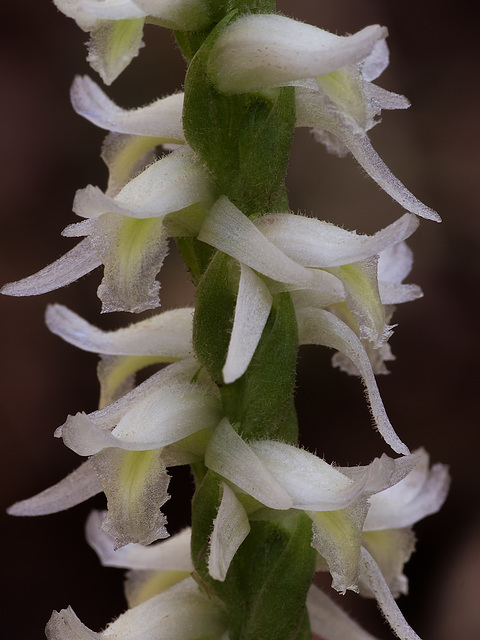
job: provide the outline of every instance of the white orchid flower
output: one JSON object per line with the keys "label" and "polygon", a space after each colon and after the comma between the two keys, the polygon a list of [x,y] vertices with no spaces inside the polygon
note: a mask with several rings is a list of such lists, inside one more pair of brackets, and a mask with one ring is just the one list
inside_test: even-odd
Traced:
{"label": "white orchid flower", "polygon": [[440,221],[438,214],[414,197],[390,171],[376,153],[371,145],[366,132],[376,123],[375,119],[382,109],[406,108],[410,105],[405,98],[376,87],[370,82],[379,76],[388,64],[388,49],[385,42],[388,30],[378,25],[372,25],[351,36],[344,37],[335,35],[321,29],[278,15],[251,15],[242,17],[225,28],[213,47],[209,62],[210,75],[220,91],[226,93],[240,93],[263,90],[292,84],[296,86],[297,126],[305,126],[319,131],[317,137],[326,143],[329,149],[338,152],[350,151],[362,167],[389,195],[410,212],[425,218]]}
{"label": "white orchid flower", "polygon": [[[382,262],[382,278],[397,280],[404,277],[405,265],[400,266],[395,274],[392,262],[403,257],[390,249],[400,244],[414,232],[418,225],[417,217],[408,214],[372,236],[356,234],[323,221],[291,214],[270,214],[251,221],[223,195],[210,210],[200,230],[198,238],[231,256],[241,264],[241,272],[231,339],[223,372],[225,383],[233,382],[245,372],[258,344],[272,304],[271,292],[290,289],[296,307],[300,344],[321,344],[338,350],[356,373],[360,373],[366,386],[369,402],[376,425],[386,441],[396,452],[406,454],[409,450],[393,430],[382,403],[369,357],[362,340],[371,341],[375,349],[381,349],[381,362],[386,357],[385,344],[391,330],[387,323],[389,318],[382,300],[377,274],[378,254],[390,252]],[[414,289],[403,290],[407,285],[384,283],[388,301],[410,299]],[[359,335],[344,320],[331,313],[341,305],[347,310]]]}
{"label": "white orchid flower", "polygon": [[87,61],[100,75],[106,84],[111,84],[138,54],[139,50],[143,45],[142,37],[144,24],[148,22],[173,29],[186,30],[196,30],[207,26],[210,21],[204,0],[54,0],[56,7],[67,16],[74,19],[81,29],[90,33]]}
{"label": "white orchid flower", "polygon": [[[289,510],[304,510],[313,520],[313,545],[327,560],[337,588],[342,591],[357,585],[360,568],[361,533],[368,508],[367,497],[394,484],[407,475],[418,459],[409,455],[394,461],[385,455],[360,471],[354,480],[316,456],[291,445],[272,441],[255,441],[247,443],[237,434],[226,418],[219,423],[205,451],[205,464],[224,479],[222,500],[214,525],[210,543],[209,571],[215,579],[224,580],[231,560],[249,532],[248,520],[281,517]],[[347,528],[333,525],[340,518]]]}
{"label": "white orchid flower", "polygon": [[181,148],[152,164],[129,182],[113,197],[106,195],[97,187],[90,185],[76,193],[73,210],[86,221],[66,228],[64,235],[72,237],[87,236],[82,241],[60,259],[33,275],[2,287],[2,293],[15,296],[38,295],[69,284],[102,264],[105,268],[103,281],[98,291],[105,312],[124,310],[138,312],[159,306],[159,284],[155,279],[168,252],[168,235],[195,235],[205,214],[205,209],[212,200],[212,185],[203,167],[189,148]]}
{"label": "white orchid flower", "polygon": [[[104,524],[105,530],[115,537],[117,547],[133,542],[146,544],[168,535],[165,528],[166,520],[160,509],[169,497],[167,490],[170,482],[166,467],[193,462],[201,458],[212,431],[222,416],[221,404],[216,387],[203,375],[198,376],[196,382],[191,381],[199,372],[199,363],[190,357],[170,365],[111,404],[87,416],[82,413],[69,417],[64,425],[56,430],[56,436],[63,438],[65,444],[81,455],[93,456],[66,478],[38,495],[13,505],[9,512],[15,515],[36,515],[56,512],[78,504],[103,490],[108,500],[108,514]],[[134,326],[109,336],[93,328],[76,316],[61,308],[49,312],[49,323],[55,331],[69,338],[76,331],[75,341],[93,351],[93,343],[103,351],[124,352],[134,349],[152,352],[144,340],[139,340],[139,326]],[[191,344],[190,331],[185,345],[170,345],[166,350],[170,355],[162,358],[172,358],[172,348],[177,357],[185,353]],[[173,332],[172,321],[183,315],[174,313],[162,325]],[[152,347],[159,352],[165,340],[158,340]],[[161,329],[161,323],[153,322],[153,329]],[[72,316],[75,323],[74,327],[67,326]]]}

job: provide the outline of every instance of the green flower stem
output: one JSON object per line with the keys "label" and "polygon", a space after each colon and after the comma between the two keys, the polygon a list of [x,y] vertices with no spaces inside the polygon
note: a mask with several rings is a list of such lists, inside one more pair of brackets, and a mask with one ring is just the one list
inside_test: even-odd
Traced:
{"label": "green flower stem", "polygon": [[[246,216],[254,218],[267,213],[288,211],[285,177],[295,122],[294,89],[289,87],[258,93],[227,96],[218,92],[208,73],[208,61],[212,48],[223,29],[241,14],[247,12],[275,12],[272,0],[230,2],[211,2],[213,24],[210,30],[194,33],[176,33],[177,41],[189,65],[185,83],[183,122],[186,140],[205,164],[220,194],[227,196]],[[293,400],[298,342],[296,318],[290,294],[274,294],[272,308],[261,338],[247,371],[232,384],[224,384],[222,376],[232,329],[239,275],[238,264],[228,256],[194,240],[184,238],[177,242],[197,287],[193,340],[196,355],[220,389],[225,414],[244,439],[274,439],[296,444],[298,429]],[[222,601],[228,610],[230,640],[311,640],[311,633],[305,602],[314,571],[316,552],[311,546],[312,522],[304,513],[296,513],[271,521],[252,522],[250,532],[233,559],[224,583],[209,576],[207,561],[209,540],[220,502],[220,477],[198,464],[194,471],[197,488],[192,507],[192,553],[196,579],[206,592]]]}

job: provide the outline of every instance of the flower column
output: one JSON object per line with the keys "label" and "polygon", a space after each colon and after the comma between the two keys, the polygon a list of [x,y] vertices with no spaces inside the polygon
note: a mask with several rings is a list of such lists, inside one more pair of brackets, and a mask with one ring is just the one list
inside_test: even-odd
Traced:
{"label": "flower column", "polygon": [[[289,211],[284,181],[295,122],[295,99],[293,86],[231,96],[220,93],[209,75],[209,60],[212,49],[225,28],[244,12],[269,13],[275,11],[274,2],[262,2],[240,2],[238,8],[226,14],[219,6],[215,18],[218,23],[208,35],[179,33],[178,41],[186,58],[192,58],[185,81],[185,102],[183,120],[186,140],[206,164],[220,193],[251,219],[270,212]],[[289,293],[270,294],[262,280],[256,282],[267,302],[263,309],[251,308],[249,313],[262,315],[264,327],[259,343],[245,372],[235,364],[235,356],[230,354],[229,367],[225,367],[240,280],[255,276],[219,250],[215,253],[200,241],[188,238],[178,242],[198,288],[194,324],[194,345],[197,356],[221,390],[225,414],[243,439],[273,439],[295,444],[297,440],[297,425],[293,397],[298,340],[294,308]],[[312,638],[305,603],[314,570],[316,553],[311,545],[311,520],[302,512],[275,522],[253,522],[248,536],[234,557],[224,581],[214,580],[209,573],[207,555],[212,526],[225,491],[218,475],[201,464],[195,467],[197,488],[193,504],[192,529],[192,556],[198,581],[205,589],[223,600],[229,612],[229,637],[233,640]],[[296,595],[285,600],[285,593]]]}

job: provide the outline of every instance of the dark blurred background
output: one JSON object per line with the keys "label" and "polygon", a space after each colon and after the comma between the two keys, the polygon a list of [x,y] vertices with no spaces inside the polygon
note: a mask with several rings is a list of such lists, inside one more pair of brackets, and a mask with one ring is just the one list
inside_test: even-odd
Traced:
{"label": "dark blurred background", "polygon": [[[400,436],[411,448],[424,445],[434,461],[449,464],[454,483],[443,511],[419,524],[417,552],[407,567],[411,596],[399,600],[406,617],[424,640],[480,639],[480,495],[478,473],[478,356],[480,219],[478,215],[479,110],[478,35],[470,4],[463,0],[386,2],[382,0],[282,0],[280,7],[286,14],[343,35],[377,22],[389,27],[390,67],[377,82],[386,88],[406,95],[413,103],[409,111],[387,112],[371,136],[376,149],[394,172],[419,197],[442,214],[443,224],[424,221],[410,243],[417,259],[410,280],[422,286],[426,298],[399,308],[394,318],[399,325],[390,343],[399,360],[390,364],[391,374],[379,380],[387,411]],[[98,317],[99,303],[94,292],[101,278],[98,271],[66,289],[37,298],[0,300],[2,375],[1,533],[4,552],[2,629],[7,638],[41,638],[51,611],[71,605],[86,625],[98,630],[124,609],[121,570],[103,569],[84,541],[83,524],[92,506],[102,507],[101,498],[61,514],[33,519],[6,517],[4,508],[49,486],[78,466],[80,459],[52,435],[69,413],[95,410],[97,400],[96,355],[83,353],[50,335],[42,322],[46,304],[59,301],[105,329],[129,323],[131,316]],[[106,172],[98,153],[104,133],[74,114],[67,95],[74,75],[86,73],[98,80],[85,61],[85,34],[46,0],[31,3],[7,3],[2,9],[0,130],[2,189],[0,283],[28,276],[66,252],[74,243],[59,234],[75,217],[70,208],[75,190],[89,183],[106,186]],[[311,347],[300,352],[297,395],[303,444],[339,464],[366,463],[387,449],[371,427],[360,381],[330,368],[328,350]],[[372,232],[392,222],[403,212],[352,161],[330,156],[302,130],[295,137],[289,179],[292,207],[359,231]],[[146,48],[107,93],[124,107],[135,107],[180,88],[185,68],[168,30],[146,29]],[[161,273],[163,308],[191,303],[194,294],[174,250]],[[191,488],[188,470],[174,470],[167,512],[172,533],[188,522],[187,495]],[[374,604],[349,595],[342,601],[379,638],[392,638]]]}

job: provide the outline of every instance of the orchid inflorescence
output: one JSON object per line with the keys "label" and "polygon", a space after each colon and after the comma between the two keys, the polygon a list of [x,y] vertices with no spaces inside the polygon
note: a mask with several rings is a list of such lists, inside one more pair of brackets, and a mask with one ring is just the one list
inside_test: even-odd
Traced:
{"label": "orchid inflorescence", "polygon": [[[72,209],[82,220],[65,228],[65,236],[83,238],[68,253],[36,274],[4,286],[2,293],[17,296],[40,294],[67,285],[103,264],[103,279],[98,291],[103,311],[143,312],[160,306],[157,276],[174,237],[197,289],[195,307],[166,310],[115,331],[102,331],[62,305],[49,306],[45,320],[51,331],[81,349],[99,354],[100,409],[71,416],[54,433],[86,461],[58,484],[9,508],[14,515],[40,515],[67,509],[103,491],[108,502],[105,513],[93,512],[87,524],[87,538],[104,565],[130,568],[126,582],[127,611],[100,633],[86,628],[71,608],[53,613],[46,630],[49,640],[116,638],[123,640],[308,640],[315,634],[327,640],[365,640],[373,638],[311,581],[316,571],[330,572],[333,589],[375,598],[394,633],[403,640],[418,639],[394,601],[409,588],[403,569],[414,548],[413,524],[442,507],[450,481],[445,465],[431,465],[424,449],[411,453],[389,421],[375,380],[393,357],[388,343],[394,306],[422,296],[419,286],[403,283],[412,268],[412,253],[405,242],[418,227],[419,217],[439,221],[438,214],[416,199],[379,159],[367,136],[383,109],[407,108],[408,100],[372,84],[388,64],[387,30],[375,24],[345,38],[277,14],[272,0],[54,0],[57,7],[90,34],[88,61],[109,85],[140,51],[144,23],[172,29],[188,66],[183,91],[130,111],[117,106],[90,77],[76,77],[70,95],[75,111],[108,132],[101,153],[110,173],[106,191],[91,185],[77,191]],[[398,457],[381,456],[365,466],[338,467],[300,447],[293,400],[297,351],[305,343],[334,348],[333,365],[362,379],[374,426]],[[330,152],[353,155],[365,172],[408,212],[393,223],[369,236],[290,211],[284,181],[294,127],[308,127]],[[168,467],[190,464],[195,480],[191,527],[170,538],[162,507],[170,497]],[[165,365],[139,385],[135,374],[149,365]]]}

